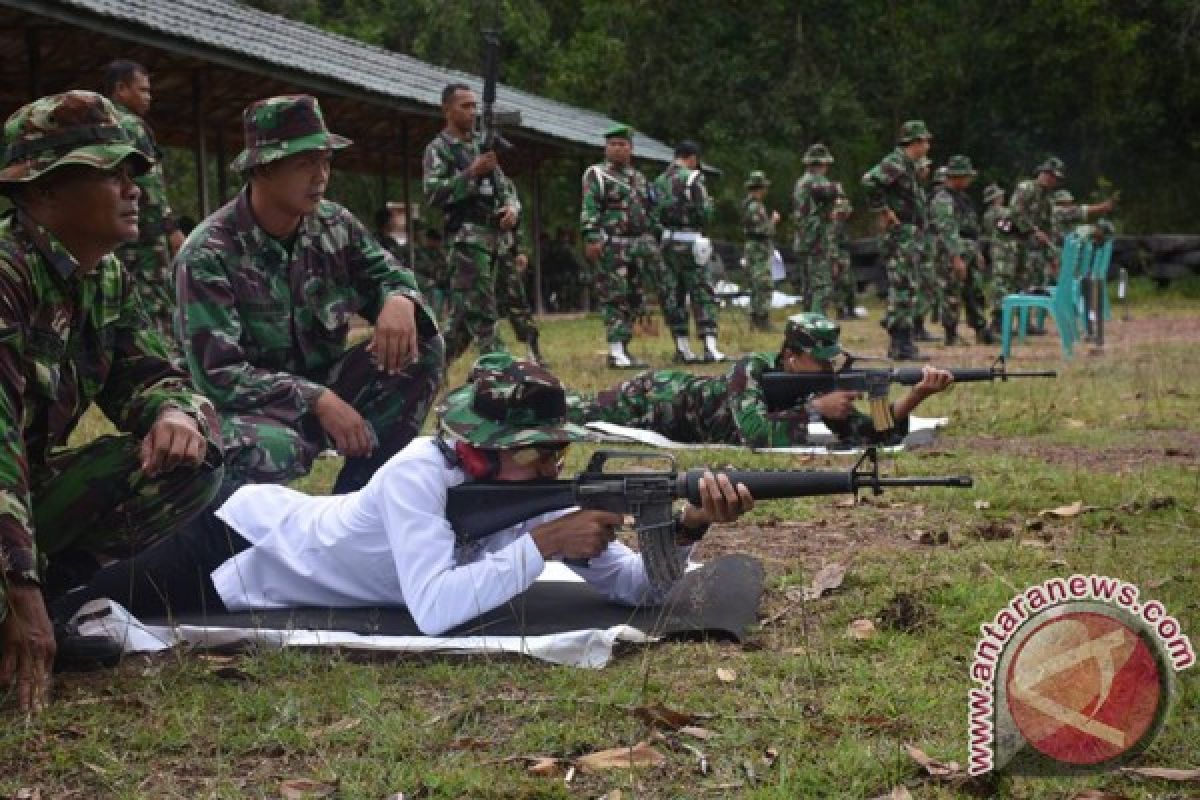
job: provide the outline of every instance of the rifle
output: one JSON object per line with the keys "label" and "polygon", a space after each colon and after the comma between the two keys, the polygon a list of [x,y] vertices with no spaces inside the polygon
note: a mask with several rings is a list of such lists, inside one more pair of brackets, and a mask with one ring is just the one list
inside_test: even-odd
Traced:
{"label": "rifle", "polygon": [[[483,76],[484,80],[481,117],[480,115],[481,152],[496,152],[499,156],[516,148],[514,145],[501,135],[498,129],[499,117],[503,117],[505,124],[519,125],[521,121],[520,112],[498,114],[495,108],[499,67],[499,54],[500,40],[497,30],[487,29],[482,32],[484,43]],[[487,176],[484,180],[491,181],[491,176]]]}
{"label": "rifle", "polygon": [[[853,369],[854,362],[864,360],[848,354],[845,362],[837,371],[828,373],[791,373],[780,371],[765,372],[760,380],[768,411],[781,411],[795,408],[803,403],[811,396],[842,390],[863,392],[870,402],[872,417],[877,431],[889,431],[894,425],[887,399],[890,384],[895,383],[910,386],[918,384],[923,378],[922,368],[908,368]],[[1056,371],[1008,371],[1002,355],[988,368],[954,368],[949,370],[956,383],[991,381],[1022,377],[1056,377]]]}
{"label": "rifle", "polygon": [[[700,507],[699,481],[706,469],[696,468],[678,474],[673,456],[659,453],[602,450],[594,453],[585,470],[573,479],[515,481],[476,481],[449,488],[445,513],[460,544],[469,543],[547,512],[577,507],[632,515],[647,576],[654,587],[665,588],[681,577],[686,566],[676,545],[672,509],[675,499],[684,499]],[[880,476],[876,451],[869,448],[849,471],[768,470],[721,470],[733,484],[744,483],[756,501],[847,493],[855,495],[864,488],[881,495],[884,487],[911,487],[934,486],[969,488],[974,484],[969,476],[897,478]],[[655,471],[642,468],[621,472],[606,472],[605,463],[615,458],[644,462],[650,459],[669,462],[669,468]]]}

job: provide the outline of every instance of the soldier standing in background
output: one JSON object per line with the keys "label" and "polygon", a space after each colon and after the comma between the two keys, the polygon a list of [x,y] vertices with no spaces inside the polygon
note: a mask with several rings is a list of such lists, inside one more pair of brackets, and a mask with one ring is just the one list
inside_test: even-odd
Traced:
{"label": "soldier standing in background", "polygon": [[688,301],[695,316],[697,331],[704,341],[703,362],[724,362],[725,356],[718,348],[718,327],[717,306],[710,263],[712,244],[704,235],[704,228],[712,219],[714,208],[706,189],[700,165],[700,147],[694,142],[685,140],[676,145],[674,162],[654,181],[655,195],[654,220],[662,229],[662,249],[664,265],[661,288],[671,315],[667,321],[675,340],[677,362],[688,363],[696,360],[689,343]]}
{"label": "soldier standing in background", "polygon": [[175,291],[172,259],[183,243],[183,234],[178,231],[167,196],[161,156],[152,131],[144,119],[152,100],[150,79],[147,69],[136,62],[121,60],[107,64],[104,76],[104,90],[116,107],[120,124],[152,163],[150,169],[134,178],[141,191],[139,202],[139,235],[136,241],[118,247],[117,255],[130,275],[151,323],[174,351],[178,345],[174,329]]}
{"label": "soldier standing in background", "polygon": [[827,250],[828,238],[827,233],[831,220],[830,213],[841,187],[828,179],[827,172],[835,160],[825,144],[815,143],[807,149],[803,158],[805,172],[796,182],[793,192],[793,221],[794,229],[793,248],[795,263],[791,279],[795,293],[800,297],[803,308],[820,313],[831,289],[831,279],[825,275],[831,270],[830,254]]}
{"label": "soldier standing in background", "polygon": [[1021,285],[1018,275],[1020,248],[1009,209],[1004,205],[1005,191],[993,183],[984,190],[983,199],[986,206],[982,223],[982,241],[986,260],[990,268],[989,290],[987,299],[991,312],[991,327],[994,337],[1001,333],[1002,305],[1005,296],[1019,292]]}
{"label": "soldier standing in background", "polygon": [[447,278],[448,267],[441,233],[438,229],[431,227],[425,229],[414,250],[414,262],[413,269],[419,285],[440,324],[444,320],[446,297],[448,289]]}
{"label": "soldier standing in background", "polygon": [[448,84],[442,91],[442,110],[447,125],[426,147],[423,159],[423,189],[427,205],[442,211],[448,246],[448,308],[444,329],[447,365],[465,352],[473,340],[480,353],[496,350],[496,258],[499,250],[501,233],[515,228],[520,208],[519,201],[501,169],[495,152],[481,152],[474,126],[478,104],[474,93],[466,84]]}
{"label": "soldier standing in background", "polygon": [[745,238],[744,256],[750,291],[750,302],[752,326],[757,330],[768,332],[772,331],[769,317],[773,287],[770,262],[773,254],[772,237],[780,216],[777,211],[769,212],[763,202],[770,183],[762,171],[756,170],[751,172],[744,185],[748,193],[742,204],[742,227]]}
{"label": "soldier standing in background", "polygon": [[550,366],[542,355],[539,346],[539,330],[536,324],[525,287],[525,276],[529,262],[519,221],[513,230],[504,232],[501,236],[497,264],[496,292],[499,318],[508,318],[518,340],[527,345],[531,361],[546,369]]}
{"label": "soldier standing in background", "polygon": [[844,191],[839,194],[832,211],[832,223],[829,227],[830,244],[828,249],[832,255],[834,268],[834,287],[833,302],[839,320],[846,320],[858,318],[856,293],[857,289],[849,243],[847,223],[854,209]]}
{"label": "soldier standing in background", "polygon": [[[913,337],[915,342],[936,342],[940,339],[928,331],[925,324],[926,316],[940,320],[942,305],[941,286],[939,280],[940,265],[945,258],[945,254],[939,250],[936,233],[931,223],[927,228],[917,295],[917,315],[915,319]],[[946,166],[939,167],[931,172],[932,160],[925,156],[918,161],[918,174],[921,185],[926,194],[927,203],[931,202],[934,195],[944,184],[946,175]]]}
{"label": "soldier standing in background", "polygon": [[945,334],[945,345],[950,346],[962,343],[958,336],[957,329],[961,308],[965,304],[968,323],[974,330],[978,344],[991,344],[995,341],[988,326],[985,302],[984,265],[979,248],[980,225],[978,216],[967,191],[977,173],[968,157],[956,154],[947,162],[944,183],[934,196],[931,207],[932,227],[937,239],[937,249],[941,255],[938,266],[940,315]]}
{"label": "soldier standing in background", "polygon": [[882,323],[890,335],[889,358],[900,360],[924,360],[913,340],[916,311],[916,294],[918,290],[928,219],[927,199],[917,175],[917,161],[928,153],[933,136],[922,120],[909,120],[902,126],[897,147],[864,175],[862,180],[871,209],[879,215],[879,227],[884,235],[884,254],[888,280],[888,307]]}
{"label": "soldier standing in background", "polygon": [[642,279],[638,254],[645,245],[642,239],[651,227],[647,182],[643,174],[632,165],[632,128],[617,124],[605,132],[605,161],[591,166],[585,171],[582,179],[581,226],[587,260],[596,268],[596,285],[609,348],[608,366],[614,368],[642,368],[646,363],[630,354],[627,347],[632,338],[634,317],[642,308]]}

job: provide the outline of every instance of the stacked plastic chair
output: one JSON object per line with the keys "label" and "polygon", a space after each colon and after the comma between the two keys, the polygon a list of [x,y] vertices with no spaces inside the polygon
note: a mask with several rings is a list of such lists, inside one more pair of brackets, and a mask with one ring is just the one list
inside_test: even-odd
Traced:
{"label": "stacked plastic chair", "polygon": [[1065,237],[1059,260],[1059,272],[1056,285],[1049,287],[1049,294],[1014,294],[1006,296],[1002,303],[1001,340],[1001,355],[1007,359],[1011,351],[1013,314],[1018,314],[1019,342],[1024,343],[1031,309],[1043,311],[1051,316],[1058,332],[1063,352],[1069,359],[1073,354],[1073,347],[1079,336],[1079,316],[1078,307],[1080,291],[1077,277],[1080,273],[1081,238],[1072,232]]}

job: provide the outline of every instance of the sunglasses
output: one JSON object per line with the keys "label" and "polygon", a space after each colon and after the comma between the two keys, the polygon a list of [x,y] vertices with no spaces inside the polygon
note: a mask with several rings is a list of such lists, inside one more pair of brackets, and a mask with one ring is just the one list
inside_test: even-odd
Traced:
{"label": "sunglasses", "polygon": [[512,458],[514,462],[522,466],[529,466],[536,463],[551,464],[561,464],[564,459],[568,445],[564,444],[536,446],[517,449],[512,452]]}

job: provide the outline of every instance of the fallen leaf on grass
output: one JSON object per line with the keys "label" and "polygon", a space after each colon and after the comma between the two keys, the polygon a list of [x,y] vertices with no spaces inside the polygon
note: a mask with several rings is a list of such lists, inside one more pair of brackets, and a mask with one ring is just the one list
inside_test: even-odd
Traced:
{"label": "fallen leaf on grass", "polygon": [[40,788],[33,787],[35,788],[19,788],[14,796],[14,800],[41,800]]}
{"label": "fallen leaf on grass", "polygon": [[333,796],[338,788],[334,785],[308,779],[293,779],[284,781],[280,785],[282,797],[286,800],[309,800],[313,798],[321,798]]}
{"label": "fallen leaf on grass", "polygon": [[834,562],[824,566],[814,576],[810,586],[804,589],[804,600],[812,600],[820,598],[825,594],[838,588],[842,585],[846,571],[846,567],[840,563]]}
{"label": "fallen leaf on grass", "polygon": [[1186,782],[1191,781],[1200,781],[1200,768],[1194,769],[1184,769],[1153,767],[1127,767],[1120,770],[1124,773],[1135,774],[1143,777],[1154,778],[1165,780]]}
{"label": "fallen leaf on grass", "polygon": [[356,728],[361,724],[361,720],[357,718],[346,718],[323,727],[310,731],[309,735],[314,737],[347,732]]}
{"label": "fallen leaf on grass", "polygon": [[874,637],[877,632],[875,625],[870,619],[859,619],[851,622],[847,632],[851,639],[866,640]]}
{"label": "fallen leaf on grass", "polygon": [[638,706],[632,710],[633,716],[650,726],[672,730],[677,730],[696,721],[696,716],[688,713],[672,710],[659,703],[646,706]]}
{"label": "fallen leaf on grass", "polygon": [[835,508],[853,508],[858,504],[859,500],[853,496],[848,498],[836,500],[833,504]]}
{"label": "fallen leaf on grass", "polygon": [[552,776],[558,773],[560,768],[559,759],[550,757],[542,757],[531,757],[533,762],[526,769],[527,773],[543,776]]}
{"label": "fallen leaf on grass", "polygon": [[1052,559],[1048,564],[1049,567],[1054,568],[1064,568],[1068,566],[1068,562],[1063,559]]}
{"label": "fallen leaf on grass", "polygon": [[1070,418],[1064,418],[1064,420],[1066,427],[1074,429],[1082,429],[1087,427],[1087,423],[1081,420]]}
{"label": "fallen leaf on grass", "polygon": [[702,775],[709,775],[710,767],[709,762],[705,753],[698,748],[684,743],[680,743],[682,747],[694,756],[697,760],[697,772]]}
{"label": "fallen leaf on grass", "polygon": [[447,745],[448,750],[465,751],[473,751],[486,750],[491,748],[493,744],[491,741],[466,736],[456,738]]}
{"label": "fallen leaf on grass", "polygon": [[736,681],[737,677],[736,671],[732,669],[722,667],[717,669],[716,672],[717,678],[724,683],[732,683]]}
{"label": "fallen leaf on grass", "polygon": [[623,792],[619,789],[613,789],[602,797],[600,800],[622,800],[623,796]]}
{"label": "fallen leaf on grass", "polygon": [[697,739],[706,740],[716,737],[718,734],[708,729],[701,727],[687,725],[679,728],[679,733],[687,735]]}
{"label": "fallen leaf on grass", "polygon": [[895,786],[888,794],[876,796],[873,800],[912,800],[912,796],[905,786]]}
{"label": "fallen leaf on grass", "polygon": [[1084,505],[1082,501],[1076,501],[1071,504],[1050,509],[1039,510],[1038,515],[1043,517],[1071,518],[1087,512],[1098,510],[1098,506]]}
{"label": "fallen leaf on grass", "polygon": [[764,766],[768,768],[772,767],[778,759],[779,754],[777,749],[769,746],[764,752],[762,759]]}
{"label": "fallen leaf on grass", "polygon": [[1038,549],[1045,549],[1049,548],[1049,544],[1047,542],[1036,540],[1024,540],[1019,543],[1023,546]]}
{"label": "fallen leaf on grass", "polygon": [[1160,588],[1172,580],[1172,576],[1167,576],[1162,578],[1153,579],[1147,582],[1146,585],[1148,589],[1155,590]]}
{"label": "fallen leaf on grass", "polygon": [[665,756],[647,742],[643,741],[631,747],[622,747],[594,752],[580,757],[577,761],[580,768],[587,772],[592,772],[609,769],[629,769],[643,767],[658,766],[666,762]]}
{"label": "fallen leaf on grass", "polygon": [[1128,800],[1127,795],[1104,790],[1090,789],[1071,796],[1070,800]]}
{"label": "fallen leaf on grass", "polygon": [[962,772],[957,762],[942,762],[932,758],[920,749],[910,744],[905,744],[906,750],[911,758],[922,767],[931,777],[958,777]]}
{"label": "fallen leaf on grass", "polygon": [[982,510],[988,509],[992,506],[989,501],[980,499],[975,501],[974,504],[975,509]]}

